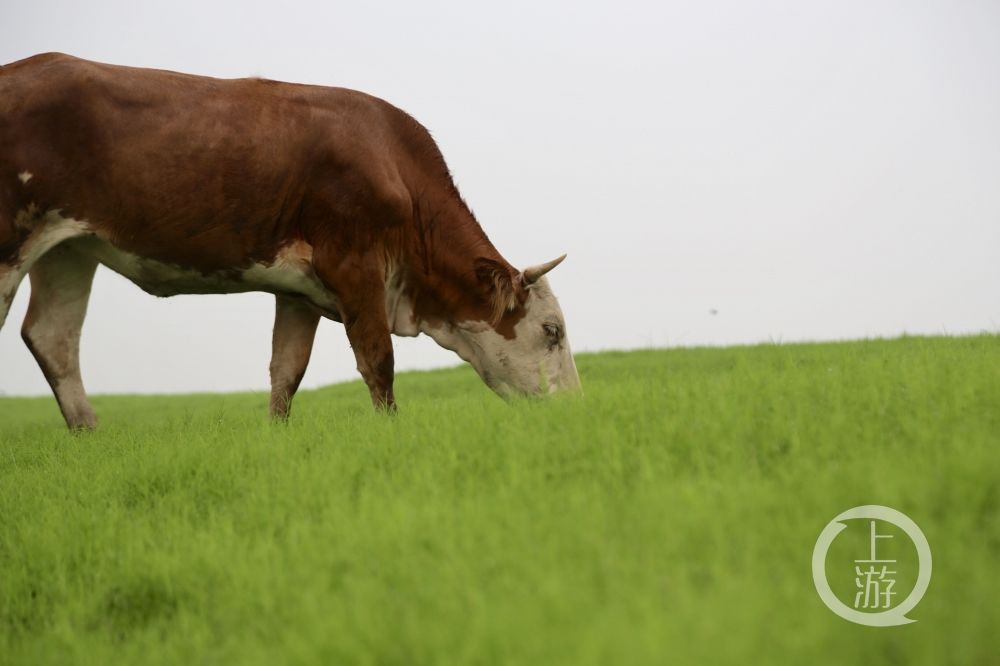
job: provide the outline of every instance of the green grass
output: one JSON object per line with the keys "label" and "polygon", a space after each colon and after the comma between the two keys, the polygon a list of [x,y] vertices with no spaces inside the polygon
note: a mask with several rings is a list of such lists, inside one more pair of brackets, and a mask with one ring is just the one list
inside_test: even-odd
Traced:
{"label": "green grass", "polygon": [[[1000,648],[1000,336],[985,336],[596,354],[578,358],[586,396],[509,405],[493,397],[468,369],[403,374],[397,380],[398,417],[375,415],[359,382],[300,394],[288,425],[268,423],[264,394],[95,398],[101,430],[81,437],[67,434],[52,399],[0,399],[0,664],[279,664],[705,664],[997,664]],[[813,588],[809,558],[824,524],[849,507],[881,503],[905,512],[924,529],[935,557],[931,587],[905,627],[873,628],[849,624],[824,607]]]}

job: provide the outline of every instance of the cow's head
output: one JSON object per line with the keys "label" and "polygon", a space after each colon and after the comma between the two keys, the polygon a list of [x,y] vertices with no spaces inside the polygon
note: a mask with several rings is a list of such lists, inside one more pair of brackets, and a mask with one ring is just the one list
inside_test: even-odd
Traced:
{"label": "cow's head", "polygon": [[564,255],[555,260],[519,271],[513,270],[505,263],[489,259],[477,259],[475,270],[479,294],[479,316],[450,322],[445,328],[430,333],[441,345],[454,351],[471,364],[489,387],[502,396],[543,394],[580,388],[580,382],[566,333],[566,326],[560,306],[544,275],[564,260]]}

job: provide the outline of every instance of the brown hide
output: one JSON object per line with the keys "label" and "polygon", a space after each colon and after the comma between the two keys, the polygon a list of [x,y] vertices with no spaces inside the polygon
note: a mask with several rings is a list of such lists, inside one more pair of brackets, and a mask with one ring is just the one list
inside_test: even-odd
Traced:
{"label": "brown hide", "polygon": [[[45,54],[0,67],[0,264],[14,262],[36,219],[30,214],[59,209],[60,215],[86,221],[97,237],[130,254],[209,275],[238,275],[250,266],[272,262],[280,249],[301,241],[312,247],[314,271],[347,308],[378,308],[389,270],[401,272],[416,313],[424,319],[492,321],[500,333],[510,338],[525,298],[516,271],[496,251],[458,194],[441,155],[428,132],[406,113],[380,99],[356,91],[255,79],[222,80],[165,71],[98,64],[59,54]],[[22,185],[17,175],[30,171],[31,181]]]}

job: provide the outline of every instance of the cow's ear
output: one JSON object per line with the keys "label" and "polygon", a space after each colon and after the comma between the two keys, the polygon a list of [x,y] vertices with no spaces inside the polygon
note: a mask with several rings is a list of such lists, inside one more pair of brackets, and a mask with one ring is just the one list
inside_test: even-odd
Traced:
{"label": "cow's ear", "polygon": [[491,322],[495,324],[503,317],[505,313],[516,308],[518,301],[518,291],[520,276],[515,274],[509,267],[492,259],[484,258],[478,258],[475,263],[476,278],[491,307]]}

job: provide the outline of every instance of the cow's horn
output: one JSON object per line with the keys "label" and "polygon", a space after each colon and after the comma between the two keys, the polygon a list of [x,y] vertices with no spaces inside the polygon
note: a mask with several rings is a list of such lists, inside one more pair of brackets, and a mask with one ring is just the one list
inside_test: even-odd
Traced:
{"label": "cow's horn", "polygon": [[551,261],[524,269],[522,276],[525,284],[529,285],[534,283],[539,279],[558,265],[568,256],[564,253],[563,255]]}

